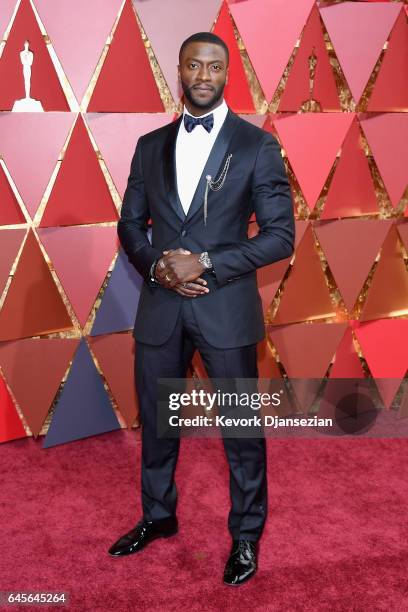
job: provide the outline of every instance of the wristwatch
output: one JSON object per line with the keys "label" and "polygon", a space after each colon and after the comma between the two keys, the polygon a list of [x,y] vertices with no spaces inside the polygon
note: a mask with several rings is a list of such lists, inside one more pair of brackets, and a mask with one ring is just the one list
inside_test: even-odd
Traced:
{"label": "wristwatch", "polygon": [[203,266],[206,270],[209,270],[213,268],[212,263],[207,251],[201,253],[198,260]]}

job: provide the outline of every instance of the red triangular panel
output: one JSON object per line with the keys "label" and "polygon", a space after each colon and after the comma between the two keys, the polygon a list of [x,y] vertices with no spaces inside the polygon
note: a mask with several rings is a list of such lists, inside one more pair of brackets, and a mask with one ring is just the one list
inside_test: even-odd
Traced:
{"label": "red triangular panel", "polygon": [[408,314],[408,275],[397,233],[395,224],[390,230],[385,240],[381,250],[381,255],[374,273],[363,309],[359,319],[362,321],[386,317],[399,316]]}
{"label": "red triangular panel", "polygon": [[105,336],[93,337],[89,338],[92,350],[106,379],[113,396],[117,403],[119,409],[125,420],[128,428],[132,427],[138,414],[138,407],[135,389],[134,374],[134,358],[135,343],[132,334],[113,334]]}
{"label": "red triangular panel", "polygon": [[[292,258],[292,256],[263,267],[257,270],[257,278],[258,288],[261,296],[264,315],[268,312],[270,306],[281,283]],[[296,250],[303,237],[304,233],[309,225],[308,221],[296,220],[295,243],[294,248]],[[250,224],[248,235],[250,237],[255,236],[259,230],[259,226],[255,222]]]}
{"label": "red triangular panel", "polygon": [[63,160],[40,223],[41,227],[95,223],[117,220],[118,215],[84,123],[83,117],[79,114],[76,122]]}
{"label": "red triangular panel", "polygon": [[[33,54],[33,62],[31,68],[31,80],[30,97],[40,101],[45,111],[55,110],[62,111],[68,111],[69,107],[47,48],[30,4],[29,0],[22,0],[13,23],[10,33],[0,60],[0,82],[4,84],[0,91],[0,110],[11,110],[16,100],[22,99],[26,96],[24,87],[23,68],[19,55],[24,48],[24,40],[29,39],[29,49]],[[3,86],[7,83],[7,87]]]}
{"label": "red triangular panel", "polygon": [[258,372],[259,378],[281,378],[281,374],[279,368],[266,339],[261,342],[257,344],[257,362]]}
{"label": "red triangular panel", "polygon": [[392,223],[389,219],[384,221],[376,220],[345,219],[340,221],[318,222],[314,224],[315,231],[320,244],[324,252],[329,266],[349,312],[351,311],[388,232]]}
{"label": "red triangular panel", "polygon": [[348,324],[330,324],[322,323],[306,324],[301,324],[279,326],[275,328],[270,328],[269,333],[273,344],[276,348],[287,375],[293,378],[323,378],[326,372]]}
{"label": "red triangular panel", "polygon": [[0,297],[6,284],[13,264],[16,258],[23,239],[26,233],[25,229],[9,229],[0,231],[0,250],[1,254],[0,261]]}
{"label": "red triangular panel", "polygon": [[16,199],[16,198],[8,180],[1,165],[0,166],[0,225],[11,225],[25,223],[25,218]]}
{"label": "red triangular panel", "polygon": [[342,146],[342,150],[329,189],[322,213],[320,218],[324,219],[365,215],[379,212],[372,176],[368,164],[362,145],[358,122],[355,118]]}
{"label": "red triangular panel", "polygon": [[354,113],[304,113],[274,118],[273,122],[297,179],[310,209],[313,209],[320,194],[348,130],[354,118]]}
{"label": "red triangular panel", "polygon": [[318,254],[315,248],[314,237],[310,226],[306,231],[302,241],[297,250],[294,264],[291,272],[285,284],[277,312],[273,320],[273,324],[284,324],[307,320],[334,316],[334,311]]}
{"label": "red triangular panel", "polygon": [[11,342],[0,343],[0,365],[10,388],[14,395],[18,404],[21,409],[32,432],[36,436],[40,431],[65,372],[79,342],[77,339],[28,339]]}
{"label": "red triangular panel", "polygon": [[115,254],[118,244],[117,231],[116,227],[68,227],[64,228],[52,228],[39,230],[40,237],[53,263],[54,268],[82,326],[84,326]]}
{"label": "red triangular panel", "polygon": [[26,432],[15,407],[4,380],[0,377],[0,443],[6,442],[12,440],[26,437]]}
{"label": "red triangular panel", "polygon": [[130,0],[126,0],[115,31],[113,38],[87,109],[88,111],[105,112],[163,112],[164,108],[159,94],[146,51]]}
{"label": "red triangular panel", "polygon": [[236,112],[245,113],[255,113],[255,109],[250,89],[247,80],[240,53],[235,36],[230,14],[226,0],[224,0],[222,7],[213,31],[217,35],[221,37],[228,46],[229,52],[228,82],[224,91],[224,96],[229,107]]}
{"label": "red triangular panel", "polygon": [[309,58],[313,53],[316,63],[313,84],[312,99],[320,103],[321,111],[340,111],[340,105],[335,80],[323,36],[319,12],[316,6],[314,6],[302,34],[300,45],[296,55],[278,107],[278,111],[298,111],[304,102],[310,99],[310,81]]}
{"label": "red triangular panel", "polygon": [[385,405],[389,407],[402,379],[408,370],[408,319],[384,319],[361,324],[355,322],[354,330],[372,375],[377,381],[378,387]]}
{"label": "red triangular panel", "polygon": [[364,378],[364,372],[358,355],[354,347],[352,331],[350,327],[348,327],[335,353],[334,362],[330,371],[330,378]]}
{"label": "red triangular panel", "polygon": [[0,312],[0,340],[8,340],[72,329],[72,323],[47,265],[44,259],[34,234],[30,231],[25,244],[5,301]]}
{"label": "red triangular panel", "polygon": [[398,223],[397,226],[398,232],[406,251],[408,254],[408,222],[404,220],[404,221]]}

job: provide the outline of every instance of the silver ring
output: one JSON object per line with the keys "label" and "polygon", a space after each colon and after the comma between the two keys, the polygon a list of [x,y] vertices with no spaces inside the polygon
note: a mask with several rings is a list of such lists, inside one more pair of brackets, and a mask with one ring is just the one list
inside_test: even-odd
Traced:
{"label": "silver ring", "polygon": [[188,284],[189,283],[185,282],[183,284],[182,282],[182,286],[185,288],[188,288]]}

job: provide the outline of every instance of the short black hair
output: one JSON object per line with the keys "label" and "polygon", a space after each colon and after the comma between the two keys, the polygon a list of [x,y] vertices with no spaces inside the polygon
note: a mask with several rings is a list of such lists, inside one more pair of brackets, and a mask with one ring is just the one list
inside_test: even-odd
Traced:
{"label": "short black hair", "polygon": [[208,43],[215,44],[222,47],[226,53],[227,61],[227,66],[229,62],[229,51],[227,46],[223,39],[211,32],[198,32],[188,37],[182,44],[180,48],[179,55],[179,62],[184,49],[188,44],[196,42],[204,42]]}

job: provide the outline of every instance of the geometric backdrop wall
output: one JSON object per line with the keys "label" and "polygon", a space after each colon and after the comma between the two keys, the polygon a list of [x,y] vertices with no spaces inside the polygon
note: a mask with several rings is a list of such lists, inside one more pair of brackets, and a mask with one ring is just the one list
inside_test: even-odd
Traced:
{"label": "geometric backdrop wall", "polygon": [[[134,342],[131,334],[142,280],[121,249],[115,231],[137,137],[175,119],[182,110],[176,66],[180,42],[194,31],[211,30],[222,36],[230,48],[230,76],[225,95],[231,109],[278,138],[290,180],[296,216],[296,242],[294,256],[257,270],[268,338],[259,345],[259,368],[261,377],[370,377],[392,381],[378,387],[385,408],[393,407],[406,387],[408,358],[408,7],[401,2],[335,2],[268,0],[133,0],[2,0],[0,12],[0,442],[43,434],[45,448],[139,423],[133,381]],[[42,112],[13,112],[14,102],[26,96],[20,56],[26,39],[33,54],[30,97],[41,101]],[[198,355],[194,359],[191,376],[206,376]],[[250,220],[249,238],[257,233],[256,218]]]}

